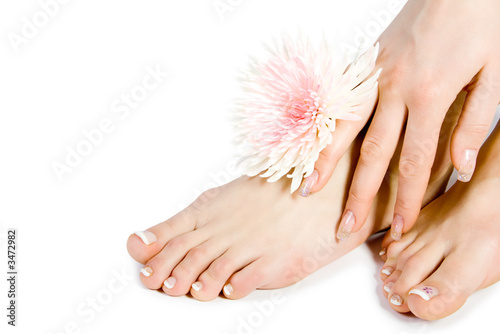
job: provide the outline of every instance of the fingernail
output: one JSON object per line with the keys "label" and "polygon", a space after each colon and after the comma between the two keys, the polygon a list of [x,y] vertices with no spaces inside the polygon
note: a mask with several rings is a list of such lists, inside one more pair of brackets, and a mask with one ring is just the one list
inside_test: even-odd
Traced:
{"label": "fingernail", "polygon": [[202,287],[202,286],[201,282],[196,282],[192,284],[192,288],[196,291],[200,291]]}
{"label": "fingernail", "polygon": [[355,223],[355,217],[352,211],[349,210],[345,212],[345,213],[339,226],[339,228],[337,234],[337,238],[342,241],[347,241],[353,228]]}
{"label": "fingernail", "polygon": [[399,241],[401,239],[404,225],[404,221],[402,216],[397,214],[394,217],[391,227],[391,236],[395,241]]}
{"label": "fingernail", "polygon": [[141,268],[140,272],[146,277],[148,277],[152,275],[153,274],[153,270],[149,267],[144,267],[142,268]]}
{"label": "fingernail", "polygon": [[382,256],[386,254],[386,248],[384,248],[379,252],[379,256]]}
{"label": "fingernail", "polygon": [[176,280],[176,278],[174,277],[170,277],[168,278],[164,281],[164,285],[167,289],[171,289],[175,286]]}
{"label": "fingernail", "polygon": [[385,285],[384,285],[383,289],[388,293],[390,293],[392,288],[394,284],[393,282],[389,282]]}
{"label": "fingernail", "polygon": [[396,306],[401,306],[403,302],[403,300],[399,295],[395,294],[393,295],[392,295],[390,299],[390,303]]}
{"label": "fingernail", "polygon": [[475,168],[477,155],[477,150],[467,149],[463,152],[459,166],[458,173],[458,180],[462,182],[469,182],[471,179]]}
{"label": "fingernail", "polygon": [[384,268],[381,272],[383,274],[389,276],[393,273],[394,269],[390,267],[388,267]]}
{"label": "fingernail", "polygon": [[315,169],[310,175],[303,180],[299,189],[299,194],[304,197],[307,197],[310,193],[312,188],[317,181],[319,176],[319,174]]}
{"label": "fingernail", "polygon": [[431,287],[426,286],[421,289],[413,289],[408,293],[410,294],[414,294],[420,296],[423,300],[428,301],[432,298],[438,295],[439,293],[437,289],[432,287]]}
{"label": "fingernail", "polygon": [[233,292],[233,288],[231,284],[226,284],[223,289],[224,293],[226,296],[230,296]]}
{"label": "fingernail", "polygon": [[156,235],[151,232],[147,231],[139,231],[134,233],[141,238],[143,242],[147,245],[149,245],[157,241],[157,239]]}

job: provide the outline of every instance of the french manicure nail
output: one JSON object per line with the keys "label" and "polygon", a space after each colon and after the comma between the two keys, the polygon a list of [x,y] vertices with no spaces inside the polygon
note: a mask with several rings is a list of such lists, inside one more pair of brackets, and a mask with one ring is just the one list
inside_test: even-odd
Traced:
{"label": "french manicure nail", "polygon": [[229,283],[225,285],[223,289],[224,293],[226,296],[230,296],[233,292],[234,291],[232,285]]}
{"label": "french manicure nail", "polygon": [[200,291],[202,287],[202,286],[201,282],[196,282],[192,284],[192,288],[196,291]]}
{"label": "french manicure nail", "polygon": [[142,268],[141,268],[140,272],[146,277],[148,277],[152,275],[153,274],[153,270],[149,267],[144,267]]}
{"label": "french manicure nail", "polygon": [[379,252],[379,256],[382,256],[386,254],[386,248],[384,248]]}
{"label": "french manicure nail", "polygon": [[310,193],[312,188],[318,180],[319,174],[315,169],[308,177],[304,178],[301,185],[299,189],[299,194],[304,197],[307,197]]}
{"label": "french manicure nail", "polygon": [[389,282],[385,285],[384,285],[383,289],[388,293],[390,293],[392,288],[394,284],[393,282]]}
{"label": "french manicure nail", "polygon": [[355,223],[355,217],[352,211],[349,210],[345,212],[345,213],[339,226],[339,228],[337,234],[337,238],[342,241],[347,241],[353,228]]}
{"label": "french manicure nail", "polygon": [[388,267],[384,268],[381,272],[383,274],[389,276],[393,273],[394,269],[390,267]]}
{"label": "french manicure nail", "polygon": [[462,182],[469,182],[471,179],[475,168],[477,155],[477,150],[470,149],[466,149],[462,154],[459,166],[458,173],[458,180]]}
{"label": "french manicure nail", "polygon": [[421,289],[413,289],[408,293],[410,294],[414,294],[420,296],[423,300],[428,301],[432,298],[438,295],[439,293],[437,289],[432,287],[426,286]]}
{"label": "french manicure nail", "polygon": [[170,277],[168,278],[164,281],[164,285],[167,289],[171,289],[175,286],[176,280],[176,278],[174,277]]}
{"label": "french manicure nail", "polygon": [[404,221],[402,216],[397,214],[394,217],[391,227],[391,236],[395,241],[399,241],[401,239],[404,225]]}
{"label": "french manicure nail", "polygon": [[403,302],[403,300],[399,295],[395,294],[393,295],[392,295],[390,299],[390,303],[396,306],[401,306]]}
{"label": "french manicure nail", "polygon": [[139,231],[134,233],[141,238],[143,242],[147,245],[149,245],[157,241],[157,239],[156,235],[151,232],[147,231]]}

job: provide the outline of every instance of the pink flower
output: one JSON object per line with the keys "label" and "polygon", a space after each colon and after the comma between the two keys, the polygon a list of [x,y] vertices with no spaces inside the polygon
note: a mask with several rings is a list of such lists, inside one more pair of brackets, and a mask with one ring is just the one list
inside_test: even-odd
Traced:
{"label": "pink flower", "polygon": [[378,93],[377,80],[381,70],[369,77],[373,70],[378,52],[378,45],[370,47],[364,54],[355,57],[351,63],[346,54],[341,61],[336,61],[329,45],[324,41],[319,47],[314,46],[307,37],[300,37],[293,41],[285,35],[281,43],[277,43],[273,48],[268,48],[269,56],[265,61],[253,61],[243,75],[242,86],[247,95],[239,104],[237,129],[238,133],[237,140],[239,144],[240,166],[245,174],[253,176],[263,173],[261,177],[267,177],[269,182],[273,182],[285,175],[292,178],[291,193],[301,185],[302,178],[310,175],[321,151],[332,142],[332,133],[335,129],[337,119],[357,121],[361,119],[356,113],[360,105]]}

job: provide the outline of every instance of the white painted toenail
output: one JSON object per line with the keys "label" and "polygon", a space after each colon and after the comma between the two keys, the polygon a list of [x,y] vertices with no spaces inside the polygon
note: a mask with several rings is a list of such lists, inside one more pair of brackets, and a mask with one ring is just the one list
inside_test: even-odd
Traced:
{"label": "white painted toenail", "polygon": [[393,282],[389,282],[385,285],[384,285],[383,289],[388,293],[390,293],[392,288],[394,284]]}
{"label": "white painted toenail", "polygon": [[382,256],[386,254],[386,249],[385,248],[383,249],[379,252],[379,256]]}
{"label": "white painted toenail", "polygon": [[164,282],[164,286],[168,289],[172,289],[175,285],[176,281],[175,277],[171,277],[167,278]]}
{"label": "white painted toenail", "polygon": [[390,298],[390,303],[396,306],[401,306],[403,302],[403,300],[399,295],[395,294]]}
{"label": "white painted toenail", "polygon": [[383,274],[389,276],[393,273],[394,269],[390,267],[388,267],[384,268],[381,272]]}
{"label": "white painted toenail", "polygon": [[428,301],[439,294],[436,288],[428,287],[427,286],[420,289],[413,289],[408,293],[410,294],[414,294],[420,296],[423,300]]}
{"label": "white painted toenail", "polygon": [[226,284],[223,289],[224,293],[226,296],[230,296],[233,292],[234,291],[232,285],[230,284]]}
{"label": "white painted toenail", "polygon": [[141,238],[143,242],[147,245],[149,245],[157,241],[157,239],[156,235],[151,232],[147,231],[139,231],[134,233]]}
{"label": "white painted toenail", "polygon": [[153,274],[153,270],[149,267],[144,267],[139,271],[146,277],[148,277],[152,275]]}
{"label": "white painted toenail", "polygon": [[192,284],[192,288],[196,291],[200,291],[202,287],[202,286],[201,282],[196,282]]}

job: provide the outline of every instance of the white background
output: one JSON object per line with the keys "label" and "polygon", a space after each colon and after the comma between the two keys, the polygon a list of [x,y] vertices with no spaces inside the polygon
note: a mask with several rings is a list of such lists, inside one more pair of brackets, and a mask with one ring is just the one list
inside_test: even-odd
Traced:
{"label": "white background", "polygon": [[[379,240],[363,246],[304,280],[300,285],[281,290],[280,303],[271,304],[273,291],[258,291],[239,301],[219,299],[203,304],[189,297],[172,298],[162,293],[145,289],[138,280],[140,266],[128,257],[125,246],[128,235],[164,220],[174,214],[205,188],[220,182],[232,156],[230,115],[237,90],[237,71],[246,64],[249,56],[260,52],[263,43],[284,31],[294,33],[298,27],[315,36],[324,30],[330,37],[339,31],[341,40],[351,44],[360,30],[375,36],[383,30],[373,14],[391,9],[389,0],[309,1],[222,0],[233,8],[221,15],[213,8],[214,0],[168,1],[74,0],[64,4],[44,23],[40,3],[33,0],[19,0],[0,3],[1,54],[0,71],[0,151],[2,159],[0,170],[1,278],[6,271],[5,233],[8,226],[17,228],[19,236],[18,327],[13,329],[6,325],[7,285],[2,277],[0,287],[1,328],[8,328],[10,333],[226,333],[462,333],[476,331],[478,324],[497,329],[499,285],[474,294],[460,311],[446,319],[430,323],[394,312],[383,296],[378,273],[382,264],[378,257]],[[85,138],[82,131],[96,129],[104,118],[113,121],[113,129],[78,165],[59,180],[52,168],[53,162],[65,163],[68,146],[74,148]],[[126,116],[113,111],[114,104],[142,84],[148,67],[168,71],[169,76]],[[40,27],[16,49],[9,39],[15,34],[21,35],[25,18],[32,22],[35,16]],[[96,297],[105,305],[99,311],[91,312],[87,302]],[[113,277],[125,271],[122,284]]]}

